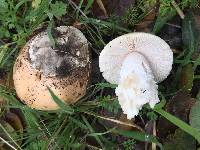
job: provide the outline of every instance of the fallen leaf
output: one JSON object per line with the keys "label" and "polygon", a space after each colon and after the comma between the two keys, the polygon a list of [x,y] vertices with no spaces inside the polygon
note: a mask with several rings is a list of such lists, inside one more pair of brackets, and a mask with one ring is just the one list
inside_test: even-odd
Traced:
{"label": "fallen leaf", "polygon": [[[193,15],[194,15],[195,25],[196,25],[196,27],[198,29],[198,31],[200,31],[200,8],[197,8],[193,10]],[[200,44],[198,44],[198,53],[200,52]],[[200,40],[199,40],[199,43],[200,43]],[[200,1],[199,1],[200,4]],[[198,55],[200,55],[198,54]]]}
{"label": "fallen leaf", "polygon": [[[18,136],[13,127],[8,123],[6,121],[0,120],[0,126],[1,124],[0,131],[0,137],[1,137],[7,141],[10,142],[8,143],[14,146],[16,145],[11,141],[10,141],[8,136],[6,136],[8,135],[4,132],[3,127],[9,135],[14,139],[17,139]],[[6,144],[3,142],[1,142],[0,145],[0,150],[2,146],[3,148],[7,149],[10,149],[10,147]]]}
{"label": "fallen leaf", "polygon": [[136,31],[141,32],[146,32],[148,33],[152,31],[154,21],[156,16],[157,9],[158,8],[154,7],[149,11],[148,15],[147,15],[138,23],[134,25],[136,26],[134,26]]}
{"label": "fallen leaf", "polygon": [[[19,139],[21,136],[21,139],[23,138],[23,124],[21,119],[20,121],[20,117],[16,114],[13,113],[9,111],[5,112],[5,113],[2,118],[0,118],[1,119],[2,119],[7,123],[12,126],[12,128],[16,131],[14,132],[18,135]],[[23,140],[19,140],[17,142],[20,146],[22,143],[22,141]]]}
{"label": "fallen leaf", "polygon": [[173,135],[169,135],[163,144],[164,150],[196,150],[196,142],[194,138],[186,133],[180,129],[177,129]]}
{"label": "fallen leaf", "polygon": [[179,86],[179,88],[184,90],[191,91],[193,86],[194,74],[193,66],[190,62],[190,64],[185,65],[182,69],[180,77]]}
{"label": "fallen leaf", "polygon": [[195,80],[194,85],[193,83],[193,87],[191,93],[192,93],[192,97],[196,97],[199,101],[200,99],[200,80]]}
{"label": "fallen leaf", "polygon": [[185,59],[183,60],[187,61],[183,64],[187,64],[187,62],[191,59],[192,55],[195,51],[197,51],[199,43],[200,38],[199,34],[199,30],[196,26],[195,20],[194,17],[194,13],[191,11],[187,13],[184,20],[183,19],[182,28],[182,35],[183,45],[186,52],[185,57],[184,55]]}
{"label": "fallen leaf", "polygon": [[129,7],[134,5],[135,4],[135,0],[112,0],[114,1],[110,1],[108,9],[110,6],[110,8],[114,7],[114,8],[113,10],[109,9],[110,13],[112,13],[116,15],[120,16],[124,15],[125,12]]}
{"label": "fallen leaf", "polygon": [[154,34],[158,34],[160,32],[162,28],[167,22],[168,21],[173,18],[176,14],[176,11],[174,10],[170,10],[167,14],[163,16],[161,15],[158,16],[154,25],[153,32]]}
{"label": "fallen leaf", "polygon": [[32,7],[35,9],[37,9],[39,6],[41,2],[41,0],[32,0]]}
{"label": "fallen leaf", "polygon": [[[191,98],[190,94],[189,94],[185,91],[179,91],[174,97],[172,97],[171,101],[170,99],[166,106],[165,110],[171,114],[185,122],[188,122],[189,120],[189,112],[191,108],[194,104],[196,100],[197,99]],[[165,139],[167,135],[174,133],[174,132],[177,128],[176,126],[172,124],[168,121],[162,117],[161,117],[158,122],[157,131],[158,129],[158,136],[161,138]]]}
{"label": "fallen leaf", "polygon": [[76,20],[75,22],[74,20],[73,27],[74,27],[80,30],[81,30],[85,29],[84,25],[80,22]]}
{"label": "fallen leaf", "polygon": [[143,133],[143,129],[139,126],[135,124],[133,120],[131,120],[127,119],[127,116],[126,115],[122,113],[119,119],[119,121],[129,124],[131,124],[135,126],[135,127],[130,126],[126,125],[119,124],[117,125],[119,129],[130,131],[132,130],[133,131],[142,131]]}
{"label": "fallen leaf", "polygon": [[171,48],[175,48],[178,51],[182,51],[182,36],[181,31],[182,33],[181,26],[181,19],[177,16],[172,19],[163,27],[161,32],[159,33],[159,37],[160,37],[166,41],[170,46]]}
{"label": "fallen leaf", "polygon": [[9,111],[5,112],[5,114],[3,115],[3,119],[11,125],[15,130],[21,132],[19,133],[23,133],[23,125],[21,120],[19,116],[16,114]]}
{"label": "fallen leaf", "polygon": [[[198,8],[196,9],[194,9],[193,12],[194,18],[196,25],[197,28],[200,29],[200,10],[199,12],[200,9]],[[199,0],[199,2],[200,2],[200,1]]]}
{"label": "fallen leaf", "polygon": [[103,0],[96,0],[96,4],[97,3],[99,7],[102,11],[105,17],[109,17],[108,16],[107,10],[106,10],[103,2],[101,1]]}
{"label": "fallen leaf", "polygon": [[151,120],[147,122],[145,126],[145,133],[150,134],[152,135],[153,133],[153,129],[155,121],[153,120]]}
{"label": "fallen leaf", "polygon": [[197,6],[197,1],[189,1],[186,3],[182,1],[181,1],[178,6],[177,4],[175,7],[170,6],[176,2],[174,0],[172,1],[160,1],[160,4],[159,13],[154,26],[153,32],[154,34],[158,34],[166,23],[178,14],[185,15],[180,13],[182,13],[182,11],[177,10],[181,8],[182,10],[186,8],[186,7],[189,8],[187,7],[193,8]]}
{"label": "fallen leaf", "polygon": [[[104,11],[102,7],[102,5],[101,7],[97,1],[94,1],[92,8],[92,12],[94,15],[95,16],[99,18],[105,17],[105,11],[106,9],[106,13],[109,15],[113,15],[122,16],[128,8],[132,5],[134,5],[135,1],[136,0],[101,0],[101,1],[103,5],[105,10]],[[75,2],[77,5],[81,2],[79,0],[75,0]],[[85,5],[88,3],[86,2],[88,1],[84,0],[83,4]]]}
{"label": "fallen leaf", "polygon": [[[124,15],[128,8],[130,8],[130,7],[135,5],[135,0],[102,0],[102,2],[104,5],[106,11],[109,17],[110,16],[118,16],[120,17]],[[95,2],[93,6],[93,7],[92,11],[94,15],[100,18],[105,17],[104,12],[103,14],[102,8],[101,10],[97,2]]]}
{"label": "fallen leaf", "polygon": [[188,115],[191,108],[194,104],[196,100],[197,99],[191,98],[190,94],[187,93],[189,92],[184,91],[180,91],[167,103],[166,107],[166,111],[170,113],[171,113],[182,120],[186,122],[188,121]]}
{"label": "fallen leaf", "polygon": [[189,117],[191,126],[195,128],[200,131],[200,108],[199,110],[200,106],[200,101],[197,101],[193,107],[191,109]]}

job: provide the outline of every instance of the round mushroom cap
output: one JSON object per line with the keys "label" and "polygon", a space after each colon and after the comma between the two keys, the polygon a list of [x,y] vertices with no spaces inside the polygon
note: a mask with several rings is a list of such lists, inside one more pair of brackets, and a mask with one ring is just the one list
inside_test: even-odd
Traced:
{"label": "round mushroom cap", "polygon": [[151,34],[146,33],[142,33],[138,32],[140,33],[131,33],[123,35],[111,41],[105,46],[100,55],[99,60],[99,64],[100,70],[103,74],[103,77],[109,82],[113,84],[118,84],[120,79],[120,72],[122,64],[124,60],[127,56],[128,55],[133,52],[137,52],[143,55],[147,60],[148,61],[153,73],[156,82],[160,82],[164,80],[169,74],[172,68],[173,58],[173,53],[168,44],[163,40],[161,38]]}
{"label": "round mushroom cap", "polygon": [[18,56],[13,69],[13,77],[15,89],[18,96],[22,102],[33,108],[41,110],[55,110],[59,108],[59,107],[54,101],[49,92],[48,87],[53,91],[55,95],[65,102],[69,104],[75,103],[80,98],[85,95],[88,83],[90,72],[90,64],[88,44],[87,40],[83,34],[77,29],[73,27],[62,26],[54,29],[56,33],[54,33],[56,44],[56,49],[52,48],[46,31],[40,33],[31,39],[24,47],[20,52],[19,56]]}

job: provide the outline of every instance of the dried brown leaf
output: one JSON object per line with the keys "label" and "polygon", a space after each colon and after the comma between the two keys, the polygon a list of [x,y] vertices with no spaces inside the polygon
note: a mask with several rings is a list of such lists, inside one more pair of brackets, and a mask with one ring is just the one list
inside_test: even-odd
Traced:
{"label": "dried brown leaf", "polygon": [[186,65],[182,68],[179,84],[179,88],[182,89],[186,90],[191,91],[191,90],[193,86],[194,74],[193,66],[192,64],[188,64]]}
{"label": "dried brown leaf", "polygon": [[[190,94],[189,94],[185,91],[179,91],[167,104],[165,110],[176,117],[186,122],[190,121],[189,120],[189,112],[191,108],[194,104],[196,100],[197,99],[191,98]],[[177,128],[176,126],[172,124],[168,121],[165,119],[161,117],[158,122],[158,127],[157,125],[158,132],[158,136],[162,138],[166,138],[167,135],[174,133],[174,132]]]}

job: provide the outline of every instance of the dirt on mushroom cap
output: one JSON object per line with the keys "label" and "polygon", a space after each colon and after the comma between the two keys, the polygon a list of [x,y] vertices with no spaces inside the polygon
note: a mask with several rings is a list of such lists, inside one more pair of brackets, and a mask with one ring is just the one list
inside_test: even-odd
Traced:
{"label": "dirt on mushroom cap", "polygon": [[87,64],[89,60],[89,56],[87,39],[84,36],[81,31],[73,27],[68,27],[63,26],[53,29],[53,35],[55,39],[55,48],[52,48],[52,46],[48,36],[47,32],[43,32],[37,35],[30,40],[28,46],[29,44],[29,55],[32,67],[39,70],[45,75],[48,76],[55,76],[66,75],[64,74],[69,73],[73,70],[72,69],[80,67],[85,67]]}

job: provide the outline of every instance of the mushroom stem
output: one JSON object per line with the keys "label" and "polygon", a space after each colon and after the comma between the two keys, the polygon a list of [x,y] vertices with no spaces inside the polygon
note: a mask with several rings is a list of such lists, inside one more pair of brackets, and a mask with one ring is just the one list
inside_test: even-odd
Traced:
{"label": "mushroom stem", "polygon": [[134,118],[138,113],[144,104],[149,103],[152,108],[153,108],[155,104],[159,102],[158,93],[157,89],[158,87],[154,79],[154,76],[147,60],[144,56],[137,52],[133,52],[126,57],[122,65],[120,73],[120,80],[118,86],[115,91],[122,109],[127,116],[128,119]]}

